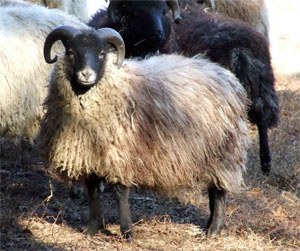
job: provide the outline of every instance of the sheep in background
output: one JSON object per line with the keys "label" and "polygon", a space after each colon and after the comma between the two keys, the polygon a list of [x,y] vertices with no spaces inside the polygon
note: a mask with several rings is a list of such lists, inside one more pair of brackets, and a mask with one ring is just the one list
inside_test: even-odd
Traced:
{"label": "sheep in background", "polygon": [[[219,233],[224,223],[225,211],[225,197],[226,191],[236,192],[242,183],[242,176],[245,166],[248,142],[247,129],[245,120],[247,99],[244,89],[234,75],[225,69],[201,57],[195,58],[187,58],[177,55],[166,55],[156,56],[143,60],[125,60],[122,66],[125,55],[124,43],[119,33],[109,28],[97,30],[80,31],[72,27],[64,26],[56,29],[49,34],[45,42],[44,51],[45,60],[50,63],[57,61],[50,76],[49,92],[45,102],[46,112],[41,124],[40,136],[42,152],[50,164],[51,170],[65,175],[70,179],[85,179],[89,197],[90,214],[87,231],[91,235],[95,234],[99,229],[104,228],[104,220],[99,199],[99,181],[102,179],[115,185],[117,202],[119,208],[121,233],[128,238],[132,236],[132,225],[128,200],[129,188],[135,186],[151,188],[169,194],[180,188],[192,188],[197,189],[203,186],[208,187],[211,214],[208,224],[208,236]],[[57,59],[50,56],[51,48],[58,40],[63,42],[66,52]],[[115,63],[111,53],[107,53],[109,43],[117,48],[117,58]]]}
{"label": "sheep in background", "polygon": [[[169,21],[166,15],[169,6],[174,14],[173,17],[177,24],[180,18],[180,12],[194,16],[202,15],[202,9],[207,9],[214,4],[214,0],[197,1],[181,0],[179,2],[182,8],[178,9],[177,1],[159,1],[155,0],[151,1],[143,0],[138,1],[115,0],[111,0],[108,5],[108,9],[98,10],[89,20],[88,25],[94,28],[110,27],[120,32],[125,42],[126,48],[126,57],[135,56],[145,56],[149,53],[159,50],[160,45],[167,41],[167,34],[170,28],[168,24]],[[266,6],[263,0],[246,1],[238,0],[217,0],[216,9],[220,13],[224,11],[224,15],[244,21],[266,36],[268,40],[268,32],[269,28],[267,11]],[[172,50],[179,49],[177,47]]]}
{"label": "sheep in background", "polygon": [[[125,42],[126,50],[126,58],[133,56],[143,57],[154,50],[158,50],[160,46],[164,44],[168,38],[165,33],[170,29],[169,19],[166,15],[170,6],[173,13],[173,21],[177,23],[180,19],[179,8],[177,1],[151,1],[147,0],[135,1],[126,1],[111,0],[107,10],[100,9],[93,15],[88,23],[88,25],[96,29],[106,27],[112,28],[120,32]],[[143,24],[142,26],[136,23],[137,21]],[[157,24],[154,27],[153,23]],[[155,12],[157,16],[153,15]]]}
{"label": "sheep in background", "polygon": [[213,4],[209,5],[207,0],[205,0],[203,4],[211,7],[211,11],[213,11],[219,14],[227,16],[233,18],[239,19],[249,24],[253,27],[259,32],[265,35],[267,39],[269,36],[269,24],[267,6],[266,8],[265,0],[253,0],[249,1],[239,0],[208,0],[211,2],[214,2],[214,7]]}
{"label": "sheep in background", "polygon": [[161,51],[164,52],[174,52],[174,48],[186,56],[193,56],[199,53],[203,53],[214,62],[216,62],[233,72],[243,85],[247,92],[248,96],[252,103],[248,112],[249,121],[256,125],[259,133],[260,155],[261,168],[264,174],[268,174],[271,169],[271,156],[268,139],[268,129],[277,126],[279,119],[279,103],[277,93],[275,87],[275,79],[272,66],[268,40],[260,33],[238,20],[214,16],[204,12],[195,19],[192,16],[183,14],[180,26],[173,25],[175,37],[172,37]]}
{"label": "sheep in background", "polygon": [[[88,28],[75,17],[55,9],[48,9],[44,7],[20,1],[1,1],[0,16],[0,115],[0,136],[8,138],[28,138],[31,142],[35,138],[43,112],[42,104],[47,92],[46,88],[50,67],[44,60],[42,51],[45,39],[49,32],[59,25],[71,25],[81,28]],[[58,43],[55,52],[61,48]]]}
{"label": "sheep in background", "polygon": [[[224,67],[230,69],[238,78],[245,88],[252,103],[248,113],[250,121],[258,126],[260,149],[260,160],[263,173],[268,174],[271,168],[271,157],[268,140],[268,129],[277,125],[279,118],[278,98],[275,88],[275,80],[271,63],[269,47],[268,42],[264,36],[245,23],[238,20],[209,14],[200,9],[196,10],[197,14],[197,18],[192,14],[181,13],[182,19],[179,25],[173,24],[166,15],[167,7],[165,2],[152,0],[154,1],[117,1],[113,6],[109,6],[106,18],[94,28],[109,27],[112,25],[110,16],[116,16],[116,23],[113,23],[113,28],[119,30],[124,39],[126,46],[129,50],[125,56],[142,56],[159,51],[163,53],[172,53],[177,52],[190,57],[200,53],[204,54],[211,60],[220,64]],[[93,24],[96,24],[97,15],[93,19]],[[159,37],[154,35],[159,33]],[[145,30],[152,32],[148,33]]]}
{"label": "sheep in background", "polygon": [[179,0],[180,5],[183,9],[183,12],[195,14],[195,10],[200,6],[206,11],[224,16],[241,20],[247,23],[253,27],[259,32],[265,35],[265,37],[269,39],[269,26],[268,13],[266,5],[264,0],[202,0],[192,1],[188,0]]}
{"label": "sheep in background", "polygon": [[25,0],[25,1],[45,6],[49,8],[55,8],[63,10],[67,13],[73,15],[77,16],[82,22],[87,22],[89,18],[88,14],[87,1],[88,0]]}

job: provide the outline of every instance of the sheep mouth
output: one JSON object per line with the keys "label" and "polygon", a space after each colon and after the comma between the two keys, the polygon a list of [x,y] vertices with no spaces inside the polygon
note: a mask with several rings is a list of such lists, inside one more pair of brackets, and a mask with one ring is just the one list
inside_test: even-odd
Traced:
{"label": "sheep mouth", "polygon": [[94,84],[95,86],[95,81],[87,81],[77,80],[77,82],[80,86],[88,88],[93,86]]}

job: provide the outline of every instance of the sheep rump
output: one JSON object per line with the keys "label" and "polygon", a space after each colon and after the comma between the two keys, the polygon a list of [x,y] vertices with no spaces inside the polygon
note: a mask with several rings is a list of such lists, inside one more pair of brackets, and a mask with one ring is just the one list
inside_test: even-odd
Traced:
{"label": "sheep rump", "polygon": [[246,116],[245,108],[248,102],[245,91],[233,74],[201,57],[189,59],[178,55],[162,55],[139,61],[129,60],[119,69],[111,63],[107,65],[105,73],[100,82],[83,95],[76,95],[72,90],[72,86],[65,76],[66,66],[62,57],[56,62],[51,75],[49,93],[45,103],[46,113],[42,121],[40,135],[42,139],[41,149],[50,163],[51,169],[64,175],[71,179],[79,179],[93,173],[106,179],[108,183],[120,183],[126,186],[144,186],[167,192],[179,187],[197,187],[200,183],[213,184],[228,191],[237,192],[243,182],[242,175],[245,169],[246,153],[249,142],[247,135]]}

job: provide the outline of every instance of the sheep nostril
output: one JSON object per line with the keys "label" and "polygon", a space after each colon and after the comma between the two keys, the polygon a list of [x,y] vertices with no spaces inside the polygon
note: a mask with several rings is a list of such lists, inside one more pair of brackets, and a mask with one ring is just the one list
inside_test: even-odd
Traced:
{"label": "sheep nostril", "polygon": [[89,69],[83,69],[85,70],[78,71],[77,76],[77,77],[79,81],[80,82],[86,84],[91,83],[95,81],[95,77],[96,77],[93,70]]}
{"label": "sheep nostril", "polygon": [[163,31],[161,30],[156,30],[155,34],[156,38],[161,39],[163,38]]}
{"label": "sheep nostril", "polygon": [[92,74],[91,72],[87,71],[80,73],[82,74],[84,78],[88,80]]}

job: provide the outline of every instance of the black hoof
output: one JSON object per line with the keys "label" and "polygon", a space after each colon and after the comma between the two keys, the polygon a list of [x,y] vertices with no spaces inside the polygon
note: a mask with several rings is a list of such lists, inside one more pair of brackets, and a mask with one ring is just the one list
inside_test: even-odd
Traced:
{"label": "black hoof", "polygon": [[133,231],[131,230],[129,230],[127,231],[123,233],[122,232],[122,237],[128,242],[130,242],[128,243],[132,242],[133,236]]}
{"label": "black hoof", "polygon": [[262,162],[261,167],[263,174],[268,176],[270,174],[271,168],[271,163],[269,162],[267,163],[263,163]]}
{"label": "black hoof", "polygon": [[105,229],[100,223],[99,225],[97,224],[98,225],[92,224],[88,224],[86,231],[86,234],[90,236],[94,236],[96,234],[100,231],[103,232],[101,231],[105,231]]}
{"label": "black hoof", "polygon": [[207,230],[206,234],[208,238],[211,238],[216,236],[220,234],[222,227],[223,226],[210,225],[207,229]]}
{"label": "black hoof", "polygon": [[89,228],[86,230],[86,234],[92,237],[93,236],[100,230]]}

